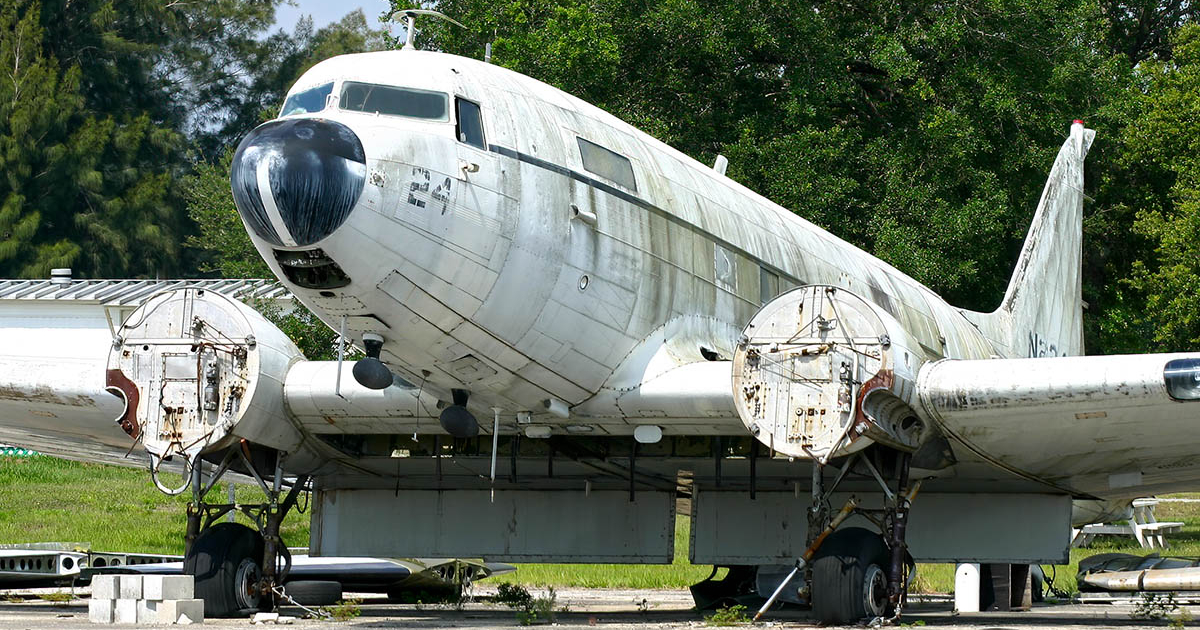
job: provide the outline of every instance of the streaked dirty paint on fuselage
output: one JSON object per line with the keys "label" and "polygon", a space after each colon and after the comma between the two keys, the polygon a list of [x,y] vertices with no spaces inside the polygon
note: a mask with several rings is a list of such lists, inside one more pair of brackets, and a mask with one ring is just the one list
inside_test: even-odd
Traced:
{"label": "streaked dirty paint on fuselage", "polygon": [[[742,327],[772,294],[803,284],[829,284],[849,289],[888,310],[919,341],[926,356],[912,358],[918,362],[944,357],[982,358],[1003,352],[960,312],[901,272],[593,106],[529,78],[490,64],[442,54],[407,50],[334,58],[315,67],[297,85],[297,90],[332,80],[367,80],[441,91],[477,102],[482,106],[487,150],[454,141],[454,122],[436,123],[338,110],[335,104],[314,115],[336,119],[355,130],[366,148],[370,184],[344,228],[319,244],[354,280],[333,299],[293,286],[298,296],[334,328],[346,314],[350,332],[378,329],[386,336],[384,360],[408,379],[437,390],[468,388],[473,408],[541,411],[540,401],[554,397],[576,406],[599,393],[637,388],[663,352],[674,366],[704,360],[701,348],[728,359]],[[584,169],[576,142],[578,136],[630,158],[638,189],[626,188]],[[611,433],[628,433],[637,419],[604,412],[603,404],[593,418],[574,414],[572,422],[595,422]],[[693,425],[670,424],[666,432],[743,433],[735,416]],[[598,217],[594,226],[573,218],[573,206]],[[257,243],[265,258],[273,260],[267,245]]]}

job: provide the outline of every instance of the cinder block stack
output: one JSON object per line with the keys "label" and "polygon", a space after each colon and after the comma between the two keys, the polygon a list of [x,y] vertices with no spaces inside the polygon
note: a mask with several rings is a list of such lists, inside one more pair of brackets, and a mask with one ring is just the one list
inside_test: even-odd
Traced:
{"label": "cinder block stack", "polygon": [[194,598],[194,583],[192,575],[98,575],[92,579],[92,595],[89,604],[89,618],[92,623],[118,624],[148,623],[153,624],[181,624],[202,623],[204,613],[203,600]]}

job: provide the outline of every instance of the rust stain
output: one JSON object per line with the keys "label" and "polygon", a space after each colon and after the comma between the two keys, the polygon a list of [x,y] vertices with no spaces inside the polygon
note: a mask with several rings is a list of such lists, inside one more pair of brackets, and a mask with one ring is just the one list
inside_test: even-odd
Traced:
{"label": "rust stain", "polygon": [[136,416],[139,399],[139,392],[136,384],[126,377],[120,369],[109,369],[106,373],[106,386],[116,388],[123,393],[127,402],[125,414],[116,421],[130,437],[135,439],[140,435],[141,429]]}

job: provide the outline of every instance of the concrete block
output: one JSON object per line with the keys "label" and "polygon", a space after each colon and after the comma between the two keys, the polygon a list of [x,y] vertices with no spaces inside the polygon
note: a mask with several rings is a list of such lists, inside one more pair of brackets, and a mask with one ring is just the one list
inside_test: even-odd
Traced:
{"label": "concrete block", "polygon": [[981,565],[977,563],[959,563],[956,568],[955,577],[955,609],[960,613],[975,613],[980,612]]}
{"label": "concrete block", "polygon": [[121,598],[114,601],[114,623],[121,624],[133,624],[138,622],[138,600]]}
{"label": "concrete block", "polygon": [[159,608],[161,602],[153,600],[144,600],[138,600],[137,620],[139,624],[154,624],[159,623]]}
{"label": "concrete block", "polygon": [[114,607],[115,601],[110,598],[104,598],[98,599],[94,597],[89,600],[88,607],[89,622],[93,623],[108,624],[114,623]]}
{"label": "concrete block", "polygon": [[149,575],[144,577],[142,598],[148,600],[181,600],[194,598],[194,577],[189,575]]}
{"label": "concrete block", "polygon": [[158,607],[159,614],[158,623],[169,624],[180,623],[181,617],[186,616],[190,623],[198,623],[204,620],[204,605],[202,599],[179,599],[177,600],[163,600]]}
{"label": "concrete block", "polygon": [[142,599],[143,576],[139,575],[121,575],[119,583],[119,594],[118,599],[134,599],[132,600]]}
{"label": "concrete block", "polygon": [[113,600],[118,598],[119,592],[119,575],[97,575],[92,578],[91,587],[92,599],[104,599]]}

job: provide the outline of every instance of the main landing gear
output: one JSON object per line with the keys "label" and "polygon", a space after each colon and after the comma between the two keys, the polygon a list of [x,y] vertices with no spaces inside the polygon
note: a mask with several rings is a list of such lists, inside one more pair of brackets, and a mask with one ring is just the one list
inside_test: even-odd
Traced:
{"label": "main landing gear", "polygon": [[[915,564],[907,549],[905,538],[909,508],[921,483],[909,484],[909,454],[877,448],[848,457],[827,490],[824,481],[824,465],[814,458],[812,506],[809,513],[807,549],[790,575],[783,580],[755,617],[760,620],[801,570],[805,573],[800,595],[809,602],[816,620],[826,625],[845,625],[867,620],[874,626],[893,623],[899,620],[910,581],[915,574]],[[864,508],[853,495],[835,514],[829,500],[833,492],[852,470],[867,472],[877,481],[885,498],[883,508]],[[851,515],[858,515],[875,526],[879,533],[862,527],[839,527]],[[886,482],[881,471],[886,471],[895,483],[894,488]]]}
{"label": "main landing gear", "polygon": [[[310,480],[307,476],[297,477],[285,494],[281,464],[283,454],[275,451],[252,451],[244,441],[229,449],[213,474],[205,479],[202,462],[193,463],[191,478],[192,500],[187,509],[187,549],[184,561],[184,573],[195,576],[195,596],[204,600],[206,617],[234,617],[274,608],[291,566],[291,558],[279,534],[283,518],[294,506]],[[205,497],[235,462],[257,481],[266,498],[265,502],[257,504],[207,503]],[[257,529],[233,522],[214,522],[233,511],[242,512],[256,525]],[[274,471],[270,486],[259,472],[274,455]]]}
{"label": "main landing gear", "polygon": [[[808,566],[811,604],[815,616],[821,623],[843,625],[867,619],[877,624],[898,621],[906,600],[907,588],[914,574],[915,564],[907,549],[906,534],[909,509],[921,483],[909,485],[909,454],[878,447],[849,457],[827,490],[824,483],[824,466],[814,459],[813,484],[813,503],[809,517],[810,544],[819,543]],[[885,497],[884,506],[878,510],[855,506],[852,511],[875,525],[880,533],[858,527],[837,528],[821,542],[814,539],[837,520],[830,511],[829,497],[849,472],[857,467],[865,468],[877,482]],[[894,486],[885,481],[884,472],[893,480]]]}

